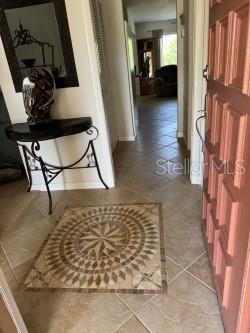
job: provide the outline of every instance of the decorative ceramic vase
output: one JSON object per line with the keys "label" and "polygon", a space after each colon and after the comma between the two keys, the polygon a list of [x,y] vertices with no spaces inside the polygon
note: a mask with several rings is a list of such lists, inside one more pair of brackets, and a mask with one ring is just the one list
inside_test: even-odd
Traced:
{"label": "decorative ceramic vase", "polygon": [[55,85],[55,81],[53,76],[48,70],[44,68],[40,70],[34,68],[31,70],[31,74],[23,80],[23,86],[22,90],[25,109],[28,116],[27,122],[32,126],[36,126],[51,123],[51,117],[50,113],[52,104],[54,103]]}

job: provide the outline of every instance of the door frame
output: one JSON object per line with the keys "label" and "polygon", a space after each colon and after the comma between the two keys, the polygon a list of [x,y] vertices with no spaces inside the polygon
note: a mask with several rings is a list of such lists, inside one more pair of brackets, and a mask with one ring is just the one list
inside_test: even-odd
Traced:
{"label": "door frame", "polygon": [[243,280],[242,294],[241,299],[239,310],[239,319],[237,325],[237,332],[240,332],[245,333],[249,332],[249,328],[248,323],[250,323],[250,315],[249,311],[250,305],[250,236],[249,234],[248,248],[247,253],[246,264],[246,268]]}
{"label": "door frame", "polygon": [[185,86],[184,79],[185,72],[184,69],[184,23],[181,16],[183,16],[184,10],[184,0],[176,0],[176,9],[177,25],[176,29],[177,37],[177,53],[178,75],[178,88],[177,105],[178,103],[177,112],[177,138],[185,138],[184,127],[184,84]]}
{"label": "door frame", "polygon": [[133,131],[133,136],[131,141],[135,141],[137,134],[138,126],[136,114],[137,110],[135,110],[135,105],[136,101],[134,100],[133,85],[132,80],[131,67],[129,53],[129,38],[133,38],[134,37],[130,27],[127,21],[125,19],[124,22],[124,33],[126,49],[126,55],[128,72],[128,76],[129,94],[131,111],[131,115]]}
{"label": "door frame", "polygon": [[[206,80],[203,76],[203,70],[206,66],[208,62],[209,11],[209,0],[190,0],[189,3],[190,7],[189,14],[189,38],[190,44],[189,53],[189,82],[188,105],[188,147],[191,151],[190,158],[190,179],[192,184],[202,185],[203,181],[203,162],[204,158],[202,148],[203,148],[203,144],[196,130],[196,124],[197,118],[201,116],[205,110],[205,99],[207,91],[207,84]],[[204,121],[199,123],[200,131],[204,138],[205,132]],[[203,45],[202,48],[199,46]]]}

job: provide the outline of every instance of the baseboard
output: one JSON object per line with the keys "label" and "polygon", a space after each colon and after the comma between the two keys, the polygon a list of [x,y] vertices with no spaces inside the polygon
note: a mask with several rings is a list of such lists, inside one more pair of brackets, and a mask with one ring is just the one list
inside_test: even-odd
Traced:
{"label": "baseboard", "polygon": [[200,174],[191,174],[190,179],[192,184],[195,185],[202,185],[203,183],[203,176]]}
{"label": "baseboard", "polygon": [[135,141],[135,136],[129,136],[127,137],[119,137],[119,141]]}
{"label": "baseboard", "polygon": [[177,131],[177,137],[180,138],[184,138],[184,132],[182,131]]}
{"label": "baseboard", "polygon": [[[103,189],[104,187],[102,183],[97,181],[98,182],[81,182],[63,183],[54,184],[52,182],[49,186],[51,191],[67,190],[84,189]],[[46,186],[42,184],[35,184],[37,185],[33,185],[31,189],[33,191],[47,191]],[[114,187],[112,186],[111,186],[109,187]]]}

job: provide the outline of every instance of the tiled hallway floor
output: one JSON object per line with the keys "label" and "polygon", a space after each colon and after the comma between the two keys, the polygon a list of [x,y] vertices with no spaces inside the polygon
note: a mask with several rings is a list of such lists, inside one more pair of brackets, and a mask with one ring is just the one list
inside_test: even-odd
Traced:
{"label": "tiled hallway floor", "polygon": [[[183,147],[176,142],[176,101],[148,97],[140,100],[140,126],[137,141],[119,143],[114,156],[117,184],[116,188],[108,190],[82,190],[54,192],[54,214],[49,218],[47,214],[47,200],[46,193],[33,192],[25,193],[25,182],[21,181],[0,187],[0,231],[1,235],[0,264],[11,287],[17,303],[30,333],[108,333],[117,332],[190,333],[220,333],[224,332],[208,261],[200,224],[201,188],[191,185],[186,175],[162,174],[167,163],[156,166],[157,159],[170,160],[174,162],[182,161],[185,154]],[[124,294],[90,295],[66,292],[21,292],[17,286],[30,269],[30,265],[44,240],[51,231],[67,205],[82,206],[92,204],[162,202],[163,206],[168,278],[168,295],[128,295]]]}

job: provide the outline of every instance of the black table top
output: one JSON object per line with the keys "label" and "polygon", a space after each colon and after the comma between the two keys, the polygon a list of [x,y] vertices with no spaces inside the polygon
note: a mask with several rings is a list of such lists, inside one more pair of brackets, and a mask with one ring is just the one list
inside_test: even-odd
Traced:
{"label": "black table top", "polygon": [[91,117],[83,117],[79,118],[74,118],[66,119],[54,120],[49,123],[38,127],[36,126],[31,126],[27,123],[19,123],[8,126],[5,130],[8,138],[17,141],[24,142],[43,141],[71,135],[80,133],[88,130],[92,125],[92,121]]}

